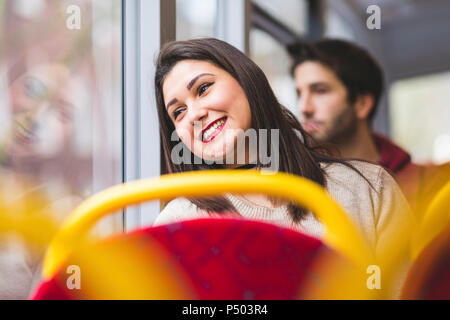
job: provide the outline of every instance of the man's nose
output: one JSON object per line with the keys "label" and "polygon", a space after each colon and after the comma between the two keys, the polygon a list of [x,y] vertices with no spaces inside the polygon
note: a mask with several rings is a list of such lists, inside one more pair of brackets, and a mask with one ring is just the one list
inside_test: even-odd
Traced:
{"label": "man's nose", "polygon": [[299,110],[302,115],[307,118],[311,117],[313,116],[315,112],[315,108],[311,98],[309,94],[305,94],[300,97],[299,100]]}

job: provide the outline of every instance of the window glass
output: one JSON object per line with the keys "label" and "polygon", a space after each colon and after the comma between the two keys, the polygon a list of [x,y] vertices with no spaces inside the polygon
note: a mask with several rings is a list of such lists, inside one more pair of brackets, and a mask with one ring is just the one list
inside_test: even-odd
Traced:
{"label": "window glass", "polygon": [[265,74],[280,103],[289,109],[295,114],[298,115],[296,108],[297,104],[297,100],[294,81],[290,75],[290,58],[285,48],[272,37],[268,34],[253,27],[250,32],[250,47],[251,59],[258,64]]}
{"label": "window glass", "polygon": [[305,0],[279,0],[275,1],[271,0],[253,0],[254,3],[259,6],[276,19],[281,22],[288,27],[297,34],[302,35],[306,33],[307,27],[307,4]]}
{"label": "window glass", "polygon": [[185,40],[193,38],[206,37],[214,37],[217,18],[217,0],[176,0],[176,36],[177,40]]}
{"label": "window glass", "polygon": [[325,14],[325,25],[324,36],[330,38],[335,38],[344,39],[350,41],[354,41],[356,38],[355,34],[350,24],[340,15],[328,7],[326,7]]}
{"label": "window glass", "polygon": [[[92,194],[122,181],[122,138],[121,22],[121,0],[102,1],[84,0],[1,0],[0,5],[0,167],[3,175],[19,177],[13,181],[28,181],[20,188],[23,195],[36,190],[50,199],[50,204],[57,214],[57,218],[61,220],[77,205]],[[117,216],[105,220],[99,228],[99,232],[107,234],[121,229],[121,218]]]}
{"label": "window glass", "polygon": [[450,72],[442,73],[396,81],[391,88],[390,93],[390,109],[392,133],[393,139],[412,154],[413,160],[419,163],[426,163],[430,162],[439,163],[450,161],[450,109],[448,103],[450,100]]}

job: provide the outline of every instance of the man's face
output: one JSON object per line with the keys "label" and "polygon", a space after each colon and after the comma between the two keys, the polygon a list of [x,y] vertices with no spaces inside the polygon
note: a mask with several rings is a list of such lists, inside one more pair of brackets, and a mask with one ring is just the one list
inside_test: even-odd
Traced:
{"label": "man's face", "polygon": [[318,62],[307,61],[297,66],[294,72],[295,82],[299,100],[298,106],[303,127],[311,135],[319,142],[341,143],[356,132],[357,120],[354,108],[348,101],[347,91],[344,85],[330,69]]}

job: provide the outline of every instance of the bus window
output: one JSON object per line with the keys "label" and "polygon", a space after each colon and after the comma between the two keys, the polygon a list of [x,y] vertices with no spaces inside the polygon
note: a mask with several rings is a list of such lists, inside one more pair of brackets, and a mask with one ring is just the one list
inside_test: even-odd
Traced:
{"label": "bus window", "polygon": [[330,38],[336,38],[345,39],[349,41],[356,41],[356,36],[352,26],[349,23],[341,14],[332,7],[329,7],[333,4],[329,2],[326,8],[325,13],[325,32],[324,36]]}
{"label": "bus window", "polygon": [[396,81],[392,86],[390,92],[390,109],[392,132],[392,136],[394,140],[410,152],[415,162],[420,163],[434,163],[438,164],[450,161],[450,128],[448,122],[450,118],[450,109],[448,103],[450,99],[450,72],[447,72],[417,77]]}
{"label": "bus window", "polygon": [[[284,47],[272,37],[268,34],[253,27],[250,32],[250,49],[251,57],[265,73],[280,103],[297,115],[297,97],[295,91],[295,86],[292,78],[289,73],[290,63],[290,59]],[[274,57],[276,57],[276,63],[274,63]]]}
{"label": "bus window", "polygon": [[263,70],[269,81],[280,103],[289,109],[295,114],[297,114],[297,98],[294,83],[289,71],[291,60],[287,53],[285,46],[291,42],[306,35],[308,27],[308,5],[307,1],[287,0],[277,2],[262,0],[253,1],[252,18],[253,25],[249,33],[249,48],[250,56],[259,66]]}
{"label": "bus window", "polygon": [[280,21],[297,34],[301,35],[306,33],[307,29],[307,9],[308,5],[306,0],[281,0],[277,1],[265,0],[253,0],[253,3],[260,7],[274,18],[279,21]]}
{"label": "bus window", "polygon": [[[33,190],[39,190],[49,197],[58,214],[58,220],[64,218],[80,202],[94,193],[122,181],[122,124],[121,27],[121,0],[105,1],[81,0],[76,2],[55,0],[49,1],[6,0],[0,2],[0,104],[0,171],[6,175],[16,175],[33,183],[21,191],[24,195]],[[101,224],[98,231],[102,234],[108,234],[122,229],[122,217],[115,217]]]}
{"label": "bus window", "polygon": [[215,33],[216,22],[217,18],[217,0],[210,0],[206,1],[202,0],[176,0],[176,36],[177,40],[184,40],[196,37],[213,37]]}

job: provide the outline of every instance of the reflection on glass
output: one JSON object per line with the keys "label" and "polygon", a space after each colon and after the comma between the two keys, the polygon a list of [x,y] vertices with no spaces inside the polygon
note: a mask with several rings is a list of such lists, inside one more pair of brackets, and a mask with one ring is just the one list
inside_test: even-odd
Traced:
{"label": "reflection on glass", "polygon": [[[83,200],[99,190],[122,181],[121,168],[121,0],[104,1],[82,0],[77,1],[47,0],[0,0],[0,177],[16,178],[0,180],[1,190],[8,190],[8,181],[14,181],[15,197],[27,199],[27,195],[37,191],[50,201],[45,204],[56,214],[53,218],[60,222]],[[105,234],[121,230],[121,219],[114,217],[102,223],[98,229],[98,233]],[[4,266],[17,260],[2,261],[7,248],[0,233],[0,299],[4,291],[2,285]],[[36,269],[33,265],[15,266],[29,276]],[[27,288],[11,288],[18,296],[10,298],[19,298]]]}

